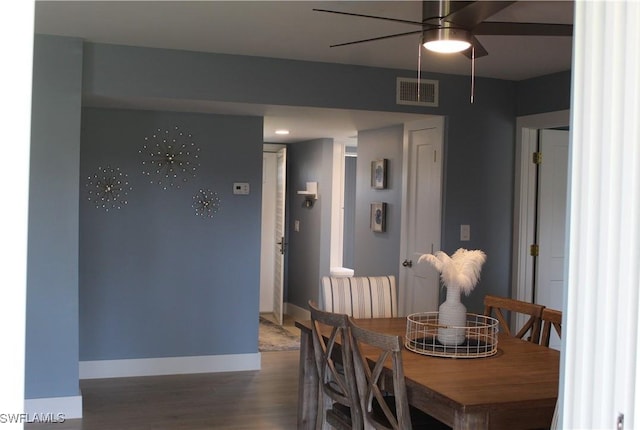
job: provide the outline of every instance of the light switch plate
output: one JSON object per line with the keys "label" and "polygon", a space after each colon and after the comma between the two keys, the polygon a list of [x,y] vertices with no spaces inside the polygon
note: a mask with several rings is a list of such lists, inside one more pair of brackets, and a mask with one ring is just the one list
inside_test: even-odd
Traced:
{"label": "light switch plate", "polygon": [[469,241],[470,239],[470,225],[461,225],[460,228],[460,240],[463,241]]}
{"label": "light switch plate", "polygon": [[250,184],[248,183],[243,182],[233,183],[233,194],[238,195],[248,195],[250,192]]}

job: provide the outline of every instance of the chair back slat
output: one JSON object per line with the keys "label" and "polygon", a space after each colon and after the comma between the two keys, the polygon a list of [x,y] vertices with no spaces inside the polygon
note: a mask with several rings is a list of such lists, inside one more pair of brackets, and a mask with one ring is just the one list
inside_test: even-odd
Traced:
{"label": "chair back slat", "polygon": [[[313,302],[309,300],[309,308],[311,316],[312,333],[314,356],[319,383],[318,413],[316,427],[321,428],[326,427],[325,422],[336,428],[341,428],[346,430],[363,428],[363,422],[353,364],[352,341],[350,331],[348,315],[322,311]],[[327,332],[331,328],[328,337],[322,334]],[[323,331],[323,326],[329,327]]]}
{"label": "chair back slat", "polygon": [[[499,296],[487,295],[484,299],[484,315],[494,317],[499,321],[500,329],[507,335],[527,340],[535,343],[539,342],[541,330],[541,319],[544,306],[541,305]],[[513,334],[510,326],[504,313],[506,311],[518,314],[529,315],[522,327]]]}
{"label": "chair back slat", "polygon": [[[404,430],[411,430],[412,428],[406,389],[401,351],[403,347],[400,336],[374,332],[357,326],[354,321],[350,320],[351,335],[354,341],[353,345],[354,365],[363,415],[366,427],[372,427],[377,429]],[[391,409],[385,398],[383,371],[385,363],[391,357],[395,414]],[[379,355],[371,367],[361,348],[365,345],[376,349]],[[384,416],[386,423],[381,422],[379,413],[375,413],[380,410]]]}
{"label": "chair back slat", "polygon": [[542,334],[540,340],[540,344],[549,347],[552,328],[556,331],[558,337],[562,337],[561,333],[562,319],[562,312],[558,310],[547,308],[545,308],[542,313],[541,319],[542,321]]}

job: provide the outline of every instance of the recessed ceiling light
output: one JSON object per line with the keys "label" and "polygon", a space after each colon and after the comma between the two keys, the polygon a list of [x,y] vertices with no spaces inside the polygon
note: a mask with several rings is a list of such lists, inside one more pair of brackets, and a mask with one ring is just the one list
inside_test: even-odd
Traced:
{"label": "recessed ceiling light", "polygon": [[275,131],[275,134],[280,135],[287,135],[289,134],[289,130],[284,129],[280,129]]}

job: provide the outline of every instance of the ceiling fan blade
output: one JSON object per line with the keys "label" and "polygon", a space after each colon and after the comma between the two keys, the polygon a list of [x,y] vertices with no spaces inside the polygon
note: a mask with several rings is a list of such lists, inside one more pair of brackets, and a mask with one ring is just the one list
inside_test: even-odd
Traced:
{"label": "ceiling fan blade", "polygon": [[393,18],[362,14],[361,14],[323,9],[314,8],[313,11],[337,14],[351,16],[369,18],[389,21],[407,24],[414,25],[423,26],[422,22],[413,21]]}
{"label": "ceiling fan blade", "polygon": [[[477,38],[473,37],[472,41],[472,45],[475,49],[474,55],[476,59],[484,56],[488,55],[488,52],[480,42]],[[470,59],[472,58],[472,50],[470,47],[461,53]]]}
{"label": "ceiling fan blade", "polygon": [[350,45],[386,39],[422,33],[422,30],[400,33],[372,38],[365,39],[338,44],[330,45],[330,47],[337,47]]}
{"label": "ceiling fan blade", "polygon": [[[466,29],[474,29],[477,25],[481,23],[486,19],[516,2],[517,1],[488,1],[480,0],[467,5],[446,15],[444,21],[449,22],[459,27]],[[451,0],[439,0],[446,5]]]}
{"label": "ceiling fan blade", "polygon": [[532,36],[572,36],[573,32],[573,26],[569,24],[526,23],[510,22],[493,22],[489,21],[481,23],[473,29],[473,33],[477,35],[509,35]]}

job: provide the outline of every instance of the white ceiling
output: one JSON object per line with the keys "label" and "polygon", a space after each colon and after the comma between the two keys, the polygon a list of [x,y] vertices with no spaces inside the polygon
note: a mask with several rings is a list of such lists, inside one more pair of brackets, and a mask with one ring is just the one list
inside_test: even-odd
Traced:
{"label": "white ceiling", "polygon": [[[418,36],[408,36],[342,47],[329,48],[332,44],[414,30],[414,26],[372,19],[314,12],[314,7],[417,21],[421,21],[421,1],[85,1],[36,1],[35,33],[72,36],[95,42],[314,61],[414,70],[417,66]],[[168,100],[89,100],[90,104],[103,106],[164,109],[265,116],[265,139],[271,142],[289,142],[321,137],[348,138],[359,130],[395,124],[420,117],[415,115],[295,108],[233,104],[207,103],[180,106]],[[553,37],[477,36],[490,54],[476,60],[475,71],[477,76],[514,80],[520,80],[570,69],[572,42],[571,37]],[[535,1],[518,1],[492,17],[496,21],[573,23],[573,1]],[[439,56],[422,51],[422,71],[470,75],[470,61],[462,55]],[[278,127],[290,128],[292,132],[289,137],[277,138],[270,134]]]}

